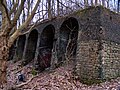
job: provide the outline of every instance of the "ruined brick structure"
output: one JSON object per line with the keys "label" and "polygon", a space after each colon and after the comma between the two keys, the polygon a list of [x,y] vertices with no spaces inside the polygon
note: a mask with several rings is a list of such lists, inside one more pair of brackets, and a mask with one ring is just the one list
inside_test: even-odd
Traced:
{"label": "ruined brick structure", "polygon": [[[33,60],[34,60],[35,64],[40,68],[44,67],[45,68],[49,68],[47,67],[53,66],[58,63],[64,62],[65,58],[65,53],[68,48],[72,45],[74,45],[74,48],[71,48],[71,52],[72,50],[73,52],[71,60],[74,60],[75,66],[75,72],[79,77],[81,79],[97,80],[101,80],[115,78],[119,76],[120,76],[120,15],[117,14],[109,10],[99,6],[97,7],[90,7],[86,9],[79,11],[75,12],[72,14],[64,17],[60,17],[53,19],[50,21],[45,21],[36,26],[29,34],[24,35],[20,36],[13,46],[11,47],[12,51],[11,50],[12,55],[10,55],[10,59],[13,59],[18,60],[22,59],[27,63]],[[68,39],[73,41],[68,46],[67,48],[68,41],[69,43]]]}

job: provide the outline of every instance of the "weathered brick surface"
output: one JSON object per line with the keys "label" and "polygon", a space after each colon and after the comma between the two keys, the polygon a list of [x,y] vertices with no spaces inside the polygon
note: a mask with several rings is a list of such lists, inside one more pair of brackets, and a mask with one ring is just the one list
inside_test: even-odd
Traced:
{"label": "weathered brick surface", "polygon": [[98,46],[99,42],[96,40],[92,40],[88,41],[83,41],[79,43],[78,44],[77,54],[76,63],[76,67],[77,71],[76,69],[77,74],[81,77],[79,78],[88,78],[90,79],[93,78],[91,79],[95,78],[93,79],[99,78],[99,57],[98,53],[99,54],[98,50]]}
{"label": "weathered brick surface", "polygon": [[104,47],[102,55],[102,61],[103,71],[103,75],[105,79],[114,78],[118,77],[119,75],[120,77],[120,44],[114,42],[108,41],[103,41],[103,47]]}
{"label": "weathered brick surface", "polygon": [[92,79],[108,79],[115,78],[119,76],[120,76],[120,44],[113,42],[103,40],[101,45],[103,46],[102,50],[99,50],[99,44],[100,44],[98,40],[92,40],[88,41],[83,41],[79,43],[78,44],[77,54],[76,63],[76,71],[77,75],[81,78]]}
{"label": "weathered brick surface", "polygon": [[[89,79],[93,80],[102,79],[100,80],[107,79],[115,78],[119,76],[120,76],[120,24],[120,17],[117,13],[116,15],[115,13],[103,8],[99,8],[95,10],[99,12],[97,13],[93,13],[95,18],[92,18],[92,21],[94,22],[89,22],[89,21],[85,24],[84,25],[81,30],[82,30],[81,32],[79,31],[77,50],[76,67],[76,72],[80,79]],[[92,17],[88,17],[90,18]],[[99,17],[98,19],[97,17]]]}

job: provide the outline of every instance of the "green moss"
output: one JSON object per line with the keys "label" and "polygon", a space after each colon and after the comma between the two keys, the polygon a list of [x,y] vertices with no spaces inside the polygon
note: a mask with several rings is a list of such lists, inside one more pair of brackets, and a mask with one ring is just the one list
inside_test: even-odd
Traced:
{"label": "green moss", "polygon": [[90,7],[80,10],[78,10],[71,14],[74,15],[84,15],[88,12],[91,12],[89,11],[95,8],[94,6],[90,6]]}
{"label": "green moss", "polygon": [[96,79],[91,79],[83,78],[79,80],[81,81],[80,82],[84,84],[91,85],[95,84],[99,84],[105,81],[106,80]]}
{"label": "green moss", "polygon": [[32,69],[31,73],[33,76],[37,75],[37,71],[34,69]]}
{"label": "green moss", "polygon": [[100,9],[105,10],[109,12],[111,12],[115,14],[117,13],[112,11],[111,10],[100,5],[101,6],[90,6],[87,8],[80,10],[78,10],[71,14],[71,15],[75,15],[82,16],[87,15],[87,13],[91,12],[93,9],[93,12],[97,10],[95,9]]}

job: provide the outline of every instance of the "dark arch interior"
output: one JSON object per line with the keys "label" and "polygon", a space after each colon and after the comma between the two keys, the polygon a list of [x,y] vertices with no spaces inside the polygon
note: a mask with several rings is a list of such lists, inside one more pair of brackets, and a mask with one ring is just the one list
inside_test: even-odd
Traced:
{"label": "dark arch interior", "polygon": [[40,38],[39,51],[38,60],[39,68],[40,70],[44,70],[46,68],[50,67],[51,57],[53,45],[53,42],[55,29],[53,25],[50,25],[46,26],[41,34]]}
{"label": "dark arch interior", "polygon": [[69,18],[63,22],[62,26],[61,24],[60,33],[60,39],[59,48],[60,50],[59,55],[59,59],[60,61],[65,59],[64,53],[65,55],[66,51],[67,49],[67,53],[69,56],[68,57],[74,56],[76,53],[77,41],[78,33],[78,29],[79,27],[78,22],[75,18],[71,17],[72,18]]}
{"label": "dark arch interior", "polygon": [[29,35],[26,49],[25,56],[25,64],[26,64],[34,59],[36,50],[37,43],[38,37],[38,31],[37,30],[33,30]]}
{"label": "dark arch interior", "polygon": [[10,47],[9,51],[9,55],[8,60],[13,60],[16,50],[16,39],[11,47]]}
{"label": "dark arch interior", "polygon": [[23,55],[24,49],[26,38],[26,36],[24,35],[20,35],[22,36],[19,36],[17,44],[16,57],[17,60],[21,60]]}

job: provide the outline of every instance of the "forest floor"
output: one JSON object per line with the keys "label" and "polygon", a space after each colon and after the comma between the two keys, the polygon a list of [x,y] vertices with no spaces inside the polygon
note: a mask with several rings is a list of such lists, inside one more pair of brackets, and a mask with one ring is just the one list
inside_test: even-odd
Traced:
{"label": "forest floor", "polygon": [[[34,75],[35,73],[34,69],[33,71],[32,63],[24,67],[21,67],[20,65],[20,61],[15,63],[14,63],[11,61],[9,61],[8,66],[8,76],[7,74],[8,80],[8,84],[9,86],[7,87],[17,87],[17,89],[15,90],[120,90],[120,78],[114,79],[110,81],[108,81],[98,84],[94,84],[90,86],[85,84],[80,83],[78,80],[74,80],[72,75],[72,71],[73,65],[71,64],[68,65],[70,66],[66,66],[64,65],[60,67],[50,71],[51,70],[46,70],[41,73],[40,73],[36,75]],[[21,73],[25,75],[25,82],[20,82],[18,79],[18,73]]]}

